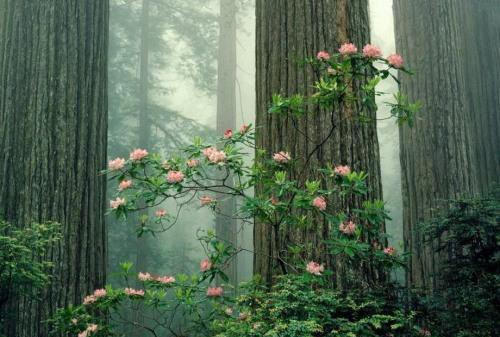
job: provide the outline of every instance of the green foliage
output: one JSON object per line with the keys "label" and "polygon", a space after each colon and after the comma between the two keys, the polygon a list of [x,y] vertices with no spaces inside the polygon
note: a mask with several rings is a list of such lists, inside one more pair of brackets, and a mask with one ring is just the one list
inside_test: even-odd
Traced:
{"label": "green foliage", "polygon": [[36,297],[43,288],[45,288],[50,280],[49,272],[52,264],[46,257],[46,252],[61,238],[59,225],[55,223],[32,224],[24,228],[18,228],[4,221],[0,221],[0,327],[2,324],[2,319],[8,318],[8,313],[4,312],[4,306],[11,298],[22,296],[29,296],[36,299]]}
{"label": "green foliage", "polygon": [[344,293],[332,288],[323,277],[308,274],[280,276],[271,290],[261,286],[255,281],[247,285],[248,293],[239,297],[232,313],[225,318],[214,321],[213,326],[216,337],[314,337],[331,336],[354,337],[377,336],[408,336],[410,316],[406,315],[393,304],[389,299],[369,291],[352,291]]}
{"label": "green foliage", "polygon": [[433,335],[445,337],[491,337],[500,335],[500,277],[500,200],[497,194],[485,198],[456,200],[452,201],[448,210],[441,216],[424,226],[424,231],[428,239],[435,241],[439,239],[436,252],[446,256],[437,279],[438,285],[432,296],[421,299],[424,305],[428,322]]}

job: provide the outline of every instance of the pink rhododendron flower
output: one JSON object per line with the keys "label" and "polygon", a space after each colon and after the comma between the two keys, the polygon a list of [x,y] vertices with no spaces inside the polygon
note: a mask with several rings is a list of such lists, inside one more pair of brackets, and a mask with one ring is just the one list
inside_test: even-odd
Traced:
{"label": "pink rhododendron flower", "polygon": [[119,207],[120,206],[125,205],[126,202],[124,198],[117,197],[115,200],[111,200],[110,203],[110,207],[113,209],[115,209]]}
{"label": "pink rhododendron flower", "polygon": [[193,168],[199,165],[199,161],[196,159],[188,159],[186,163],[188,167]]}
{"label": "pink rhododendron flower", "polygon": [[155,280],[161,283],[166,284],[172,283],[176,281],[176,279],[172,276],[161,276],[163,277],[159,277],[155,278]]}
{"label": "pink rhododendron flower", "polygon": [[343,233],[349,235],[354,234],[357,227],[355,223],[351,221],[349,221],[347,222],[341,223],[339,226],[339,230]]}
{"label": "pink rhododendron flower", "polygon": [[233,132],[232,129],[227,129],[224,133],[224,138],[228,139],[232,137],[233,136]]}
{"label": "pink rhododendron flower", "polygon": [[357,53],[357,47],[352,43],[343,43],[339,49],[340,54],[345,55],[349,55]]}
{"label": "pink rhododendron flower", "polygon": [[329,60],[330,58],[330,54],[326,51],[319,51],[316,56],[317,59],[320,60]]}
{"label": "pink rhododendron flower", "polygon": [[200,202],[202,206],[204,206],[209,205],[215,201],[216,200],[211,197],[205,195],[200,197]]}
{"label": "pink rhododendron flower", "polygon": [[208,160],[213,163],[218,163],[222,162],[226,160],[226,154],[222,151],[218,151],[215,147],[210,147],[203,150],[203,154],[207,159]]}
{"label": "pink rhododendron flower", "polygon": [[244,134],[248,132],[250,128],[250,126],[246,124],[244,124],[240,127],[239,132],[242,134]]}
{"label": "pink rhododendron flower", "polygon": [[376,46],[371,44],[368,44],[364,46],[363,51],[363,55],[368,58],[374,58],[381,57],[382,54],[380,48]]}
{"label": "pink rhododendron flower", "polygon": [[184,177],[185,177],[183,173],[180,171],[169,171],[167,175],[167,181],[170,183],[178,183],[182,181],[183,181]]}
{"label": "pink rhododendron flower", "polygon": [[129,295],[130,296],[144,296],[145,293],[144,290],[138,289],[129,288],[125,288],[124,290],[125,294]]}
{"label": "pink rhododendron flower", "polygon": [[397,68],[401,68],[403,65],[403,57],[398,54],[392,54],[387,57],[387,59],[388,63],[394,67]]}
{"label": "pink rhododendron flower", "polygon": [[121,181],[118,187],[119,190],[122,191],[126,189],[127,189],[133,185],[131,184],[133,184],[131,180],[124,180],[122,181]]}
{"label": "pink rhododendron flower", "polygon": [[345,176],[351,173],[351,170],[349,166],[345,166],[339,165],[341,166],[337,166],[334,168],[334,172],[339,175]]}
{"label": "pink rhododendron flower", "polygon": [[121,158],[116,158],[114,159],[109,161],[108,166],[110,170],[114,171],[119,170],[123,168],[125,164],[125,159]]}
{"label": "pink rhododendron flower", "polygon": [[391,246],[390,246],[386,248],[382,251],[386,254],[391,256],[395,254],[396,252],[395,248],[394,248]]}
{"label": "pink rhododendron flower", "polygon": [[321,275],[321,274],[324,270],[324,266],[317,263],[313,261],[310,261],[306,266],[306,268],[307,272],[308,272],[315,275]]}
{"label": "pink rhododendron flower", "polygon": [[312,205],[318,209],[322,211],[325,211],[327,206],[326,200],[322,197],[319,196],[319,197],[314,198],[312,202]]}
{"label": "pink rhododendron flower", "polygon": [[210,260],[207,258],[205,259],[203,259],[200,263],[200,268],[201,272],[204,272],[210,270],[212,268],[212,264]]}
{"label": "pink rhododendron flower", "polygon": [[152,280],[152,278],[151,274],[146,272],[147,273],[139,272],[138,275],[138,279],[142,281],[148,281]]}
{"label": "pink rhododendron flower", "polygon": [[155,211],[155,216],[159,217],[163,217],[167,215],[167,212],[163,209],[159,209]]}
{"label": "pink rhododendron flower", "polygon": [[86,330],[83,331],[78,334],[78,337],[87,337],[88,335],[88,331]]}
{"label": "pink rhododendron flower", "polygon": [[207,292],[207,296],[210,297],[219,297],[223,295],[223,288],[221,287],[208,287]]}
{"label": "pink rhododendron flower", "polygon": [[273,160],[278,163],[282,164],[286,163],[291,160],[291,157],[288,152],[281,151],[279,152],[274,154],[273,156]]}
{"label": "pink rhododendron flower", "polygon": [[103,297],[105,297],[107,293],[106,289],[102,289],[103,288],[99,289],[96,289],[93,294],[93,296],[97,299]]}
{"label": "pink rhododendron flower", "polygon": [[144,149],[134,149],[130,154],[130,159],[134,161],[139,161],[146,157],[148,155],[148,151]]}
{"label": "pink rhododendron flower", "polygon": [[88,305],[93,303],[97,301],[97,298],[93,295],[89,295],[84,298],[83,303],[84,305]]}

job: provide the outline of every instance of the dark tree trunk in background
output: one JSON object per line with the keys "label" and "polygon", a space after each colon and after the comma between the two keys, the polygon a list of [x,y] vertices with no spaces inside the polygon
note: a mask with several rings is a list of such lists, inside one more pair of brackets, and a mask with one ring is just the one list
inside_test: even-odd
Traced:
{"label": "dark tree trunk in background", "polygon": [[107,59],[108,37],[108,2],[101,0],[30,1],[26,0],[1,0],[0,6],[0,216],[20,227],[34,221],[39,222],[51,220],[62,223],[63,241],[49,253],[49,258],[54,262],[53,279],[39,303],[33,298],[23,298],[10,304],[5,334],[10,337],[47,337],[47,329],[41,322],[49,318],[56,308],[81,302],[83,296],[104,284],[106,273],[106,229],[104,221],[106,178],[98,173],[106,166],[107,122]]}
{"label": "dark tree trunk in background", "polygon": [[[268,151],[268,156],[282,150],[290,152],[291,156],[298,161],[298,171],[304,164],[304,158],[326,135],[331,126],[327,111],[319,110],[309,114],[307,120],[301,120],[298,126],[314,142],[308,142],[305,137],[296,131],[291,120],[278,117],[267,113],[273,93],[280,93],[288,96],[296,93],[311,94],[311,84],[316,78],[309,69],[298,64],[303,58],[315,56],[319,50],[336,51],[342,42],[354,42],[360,49],[370,38],[369,27],[368,0],[320,0],[316,1],[280,0],[273,1],[257,0],[256,5],[257,30],[256,35],[256,85],[257,105],[256,109],[257,147]],[[338,124],[333,136],[313,157],[310,166],[308,179],[317,176],[314,168],[334,163],[348,165],[357,170],[363,170],[369,174],[370,198],[382,198],[377,134],[375,124],[362,124],[355,121],[356,111],[343,110],[337,111],[335,120]],[[276,256],[286,254],[287,243],[307,243],[313,252],[313,256],[308,257],[321,262],[327,262],[330,268],[336,269],[325,255],[324,241],[329,235],[329,225],[319,220],[317,228],[301,231],[288,231],[277,241],[270,227],[256,222],[254,234],[255,256],[254,271],[263,276],[268,282],[277,272]],[[350,112],[354,118],[345,118]]]}
{"label": "dark tree trunk in background", "polygon": [[[218,55],[217,109],[217,123],[216,128],[218,135],[222,135],[227,129],[234,129],[236,125],[236,97],[235,93],[236,77],[236,17],[237,9],[235,0],[220,0],[219,36]],[[216,217],[216,231],[217,235],[220,239],[233,245],[237,245],[237,221],[231,218],[235,212],[236,206],[233,198],[224,198],[222,195],[219,199],[219,206],[222,214]],[[236,259],[232,259],[229,265],[225,271],[233,285],[237,286],[237,266]]]}
{"label": "dark tree trunk in background", "polygon": [[499,1],[423,0],[418,1],[395,0],[394,6],[396,41],[397,50],[405,59],[408,66],[417,72],[412,78],[401,74],[401,91],[413,100],[420,100],[424,105],[417,117],[413,128],[400,128],[400,156],[402,171],[404,238],[406,250],[412,253],[407,274],[407,285],[434,288],[436,280],[434,276],[438,271],[441,257],[433,253],[433,245],[424,245],[420,234],[415,232],[419,223],[430,219],[435,213],[436,208],[444,200],[465,195],[475,195],[486,192],[493,181],[497,179],[500,160],[498,129],[500,125],[499,102],[500,73],[498,64],[499,50]]}

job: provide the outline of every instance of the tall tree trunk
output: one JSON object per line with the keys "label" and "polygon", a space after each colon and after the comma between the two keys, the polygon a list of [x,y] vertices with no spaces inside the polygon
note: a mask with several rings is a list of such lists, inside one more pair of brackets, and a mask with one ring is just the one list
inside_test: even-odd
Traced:
{"label": "tall tree trunk", "polygon": [[416,231],[418,224],[431,218],[442,201],[464,195],[476,195],[484,192],[497,177],[500,161],[498,153],[500,117],[498,110],[498,93],[500,72],[495,60],[499,57],[498,34],[498,22],[491,18],[494,14],[482,16],[482,12],[495,13],[493,4],[500,5],[499,1],[472,2],[463,0],[421,1],[394,0],[396,43],[398,52],[402,54],[410,68],[415,69],[417,75],[410,78],[401,73],[401,91],[414,100],[420,100],[424,106],[417,116],[413,129],[401,128],[400,133],[400,156],[402,172],[404,241],[406,248],[411,254],[407,276],[407,285],[434,289],[436,285],[436,276],[442,256],[433,253],[433,245],[424,245],[422,236]]}
{"label": "tall tree trunk", "polygon": [[[343,42],[353,42],[360,48],[369,41],[369,29],[368,0],[320,0],[316,1],[282,0],[271,1],[257,0],[256,5],[257,34],[256,43],[256,85],[257,105],[256,128],[257,132],[256,145],[268,151],[268,155],[283,150],[290,152],[291,156],[298,161],[297,170],[303,166],[305,157],[326,135],[332,125],[328,116],[329,112],[318,109],[299,122],[298,128],[314,141],[309,141],[293,127],[292,121],[267,113],[273,93],[280,93],[287,96],[298,93],[311,94],[311,84],[317,78],[307,67],[300,66],[299,61],[315,55],[320,50],[335,51]],[[349,165],[356,170],[363,170],[369,174],[370,198],[382,198],[377,134],[375,124],[361,124],[355,121],[357,111],[335,111],[335,120],[338,124],[333,135],[313,157],[310,164],[309,174],[304,179],[317,177],[314,167],[325,166],[330,163]],[[286,254],[287,243],[294,242],[314,247],[312,258],[328,263],[331,268],[340,268],[332,261],[328,261],[324,241],[329,235],[330,230],[328,224],[318,219],[318,226],[312,230],[294,231],[286,230],[278,241],[270,226],[260,223],[255,224],[254,237],[255,253],[254,270],[269,282],[277,272],[277,257]],[[354,118],[345,118],[349,113]]]}
{"label": "tall tree trunk", "polygon": [[15,337],[47,337],[47,328],[43,323],[57,308],[81,302],[83,296],[104,285],[106,273],[106,229],[104,221],[106,179],[98,173],[106,166],[107,130],[107,59],[108,37],[108,2],[99,0],[79,1],[75,0],[53,1],[4,0],[0,2],[0,128],[0,216],[20,227],[32,222],[55,221],[62,223],[63,240],[48,255],[54,263],[53,279],[40,300],[32,298],[20,298],[10,304],[5,335]]}
{"label": "tall tree trunk", "polygon": [[[216,130],[219,135],[223,134],[227,129],[234,129],[236,125],[236,97],[235,93],[236,77],[236,16],[237,10],[235,0],[220,0],[219,34],[218,57],[217,109],[217,121]],[[216,216],[216,232],[218,237],[222,240],[235,245],[237,244],[237,222],[232,217],[235,211],[236,206],[233,198],[226,198],[219,196],[219,204],[221,215]],[[232,259],[230,263],[225,271],[233,285],[237,286],[237,266],[236,259]]]}

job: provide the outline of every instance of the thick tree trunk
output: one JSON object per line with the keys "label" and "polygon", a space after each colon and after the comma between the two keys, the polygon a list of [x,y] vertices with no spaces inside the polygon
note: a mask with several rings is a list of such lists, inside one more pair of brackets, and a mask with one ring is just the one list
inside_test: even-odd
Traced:
{"label": "thick tree trunk", "polygon": [[[310,94],[315,75],[307,68],[299,64],[304,58],[315,56],[318,51],[323,50],[335,51],[343,42],[353,42],[360,48],[369,41],[368,0],[319,0],[315,1],[281,0],[271,1],[257,0],[256,7],[257,33],[256,50],[256,75],[257,115],[256,120],[257,136],[256,141],[257,147],[267,150],[269,155],[282,150],[290,152],[291,156],[298,161],[298,171],[304,164],[304,158],[325,136],[332,126],[327,111],[317,110],[308,115],[307,120],[300,120],[297,127],[313,141],[307,141],[305,136],[295,130],[290,119],[285,119],[267,113],[273,93],[280,93],[287,96],[297,93]],[[375,124],[362,124],[355,121],[356,111],[335,111],[335,122],[337,126],[333,136],[312,158],[308,175],[303,179],[316,177],[315,167],[334,163],[352,166],[356,170],[363,170],[369,174],[370,198],[382,198],[377,134]],[[329,225],[318,219],[318,226],[312,230],[296,231],[286,230],[278,241],[270,226],[260,223],[255,224],[254,238],[255,252],[254,271],[262,276],[268,283],[277,272],[277,257],[286,254],[286,245],[294,242],[308,245],[314,253],[310,257],[322,262],[327,262],[331,268],[335,269],[334,263],[326,258],[324,241],[329,235]],[[350,114],[354,118],[345,118]],[[335,207],[347,206],[339,204]]]}
{"label": "thick tree trunk", "polygon": [[[237,10],[235,0],[220,0],[219,34],[218,57],[217,109],[217,121],[216,130],[218,135],[222,135],[227,129],[234,129],[236,125],[236,97],[235,93],[236,77],[236,14]],[[237,245],[237,221],[231,218],[235,212],[236,206],[233,198],[228,198],[220,195],[219,200],[219,205],[221,214],[216,217],[216,231],[217,235],[220,239],[233,245]],[[225,271],[233,285],[237,286],[237,260],[233,258]]]}
{"label": "thick tree trunk", "polygon": [[442,201],[464,195],[476,195],[484,192],[497,177],[500,162],[498,153],[500,117],[498,112],[499,68],[496,61],[499,55],[498,36],[498,22],[491,18],[495,12],[493,4],[500,5],[499,1],[478,2],[447,0],[438,1],[430,0],[395,0],[394,5],[396,44],[398,52],[403,55],[409,67],[418,73],[410,78],[401,73],[401,91],[414,100],[420,100],[424,105],[417,117],[413,128],[400,128],[400,156],[402,171],[404,234],[406,250],[412,253],[406,278],[408,285],[429,288],[434,288],[441,257],[433,253],[433,245],[424,245],[420,234],[416,232],[418,224],[431,218]]}
{"label": "thick tree trunk", "polygon": [[0,216],[21,227],[30,222],[52,220],[62,223],[63,241],[49,253],[49,258],[54,262],[53,279],[40,301],[34,298],[23,298],[10,305],[5,334],[10,337],[47,337],[47,330],[43,323],[58,307],[81,302],[83,296],[104,284],[106,267],[106,229],[104,221],[106,179],[98,173],[106,166],[108,6],[107,1],[96,0],[80,1],[74,0],[54,1],[2,0],[0,6]]}

